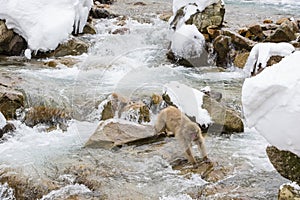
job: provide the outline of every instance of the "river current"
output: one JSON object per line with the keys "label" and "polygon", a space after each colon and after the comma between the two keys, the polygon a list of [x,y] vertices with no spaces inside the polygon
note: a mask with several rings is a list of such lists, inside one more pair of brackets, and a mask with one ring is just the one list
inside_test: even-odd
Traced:
{"label": "river current", "polygon": [[[82,148],[84,144],[93,133],[99,123],[99,110],[96,106],[112,92],[116,92],[128,97],[132,97],[162,93],[163,85],[172,81],[184,83],[198,89],[209,86],[214,90],[222,93],[224,102],[241,113],[241,89],[243,82],[243,76],[238,69],[233,68],[222,70],[214,66],[208,66],[194,69],[175,66],[168,61],[166,57],[170,34],[168,23],[158,19],[157,13],[171,12],[172,1],[156,1],[144,0],[146,6],[133,6],[131,0],[115,2],[111,8],[115,12],[129,16],[125,23],[130,32],[123,35],[113,35],[109,33],[116,29],[116,19],[108,19],[98,20],[96,24],[97,34],[92,36],[81,36],[92,45],[88,53],[77,57],[79,63],[70,68],[63,66],[52,69],[33,61],[26,61],[18,57],[10,58],[10,62],[1,63],[0,72],[21,79],[17,84],[27,95],[27,104],[31,106],[40,104],[62,107],[72,111],[75,119],[71,121],[67,133],[56,130],[49,133],[41,131],[40,127],[31,128],[26,126],[17,120],[13,121],[17,128],[14,134],[5,136],[0,143],[0,167],[19,171],[33,180],[45,179],[62,180],[67,180],[63,186],[46,195],[41,199],[64,199],[64,194],[87,194],[92,192],[87,185],[74,183],[70,171],[79,163],[96,168],[95,179],[101,183],[101,189],[108,199],[138,199],[189,200],[193,198],[189,195],[204,187],[219,188],[220,193],[209,195],[202,199],[276,199],[279,186],[288,181],[280,176],[269,162],[265,152],[267,141],[255,131],[246,128],[244,133],[230,136],[208,135],[206,139],[208,151],[211,159],[231,169],[226,177],[218,182],[213,184],[208,183],[195,174],[189,177],[183,176],[173,169],[168,162],[159,156],[139,156],[139,150],[132,147],[116,152],[98,149],[86,149]],[[275,0],[271,1],[253,0],[225,0],[226,6],[225,20],[228,26],[233,29],[269,18],[275,20],[281,17],[292,17],[299,18],[300,3],[290,0]],[[12,189],[5,184],[0,186],[0,199],[14,199]],[[222,191],[222,187],[231,189]]]}

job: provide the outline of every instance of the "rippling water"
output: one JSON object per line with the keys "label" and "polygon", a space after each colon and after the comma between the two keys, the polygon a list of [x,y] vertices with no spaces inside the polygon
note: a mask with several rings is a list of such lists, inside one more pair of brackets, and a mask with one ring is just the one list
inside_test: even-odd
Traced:
{"label": "rippling water", "polygon": [[[214,90],[222,92],[226,103],[240,111],[241,107],[240,97],[243,75],[236,69],[220,72],[216,66],[208,66],[197,69],[188,69],[181,66],[174,66],[166,60],[165,56],[169,41],[169,34],[168,24],[157,19],[155,14],[151,13],[155,7],[157,12],[171,11],[171,1],[160,1],[154,2],[146,0],[146,4],[151,4],[142,12],[138,10],[132,11],[132,1],[120,1],[114,9],[134,17],[125,21],[131,33],[123,35],[114,35],[107,33],[116,28],[115,19],[97,21],[98,34],[84,37],[93,44],[88,54],[77,57],[80,61],[77,65],[71,68],[63,67],[55,69],[50,69],[32,62],[26,62],[19,65],[2,65],[0,71],[22,79],[18,86],[27,93],[28,106],[42,104],[63,107],[73,111],[75,119],[71,123],[67,132],[56,131],[49,133],[42,132],[39,127],[29,128],[17,121],[12,122],[17,126],[17,131],[12,135],[7,135],[0,144],[0,163],[3,168],[9,167],[20,169],[30,177],[70,177],[63,171],[74,163],[97,163],[97,168],[95,178],[102,183],[103,192],[108,195],[108,199],[159,199],[166,200],[179,199],[183,200],[190,199],[189,192],[195,193],[207,183],[196,174],[189,178],[179,175],[161,156],[140,156],[138,150],[114,152],[103,150],[90,150],[82,149],[83,145],[96,128],[98,124],[99,112],[96,107],[107,95],[114,91],[129,97],[145,95],[150,95],[154,92],[161,93],[164,84],[174,80],[190,85],[198,89],[208,85]],[[268,144],[258,133],[247,129],[244,133],[232,136],[208,136],[207,143],[210,156],[222,165],[228,167],[232,170],[225,179],[215,184],[208,184],[208,187],[226,186],[232,188],[232,190],[207,197],[207,199],[237,198],[248,199],[275,199],[279,185],[285,181],[275,171],[266,157],[265,148]],[[226,20],[231,27],[236,27],[270,18],[275,20],[282,16],[299,17],[298,11],[300,3],[286,0],[261,1],[257,0],[226,0]],[[67,185],[46,195],[43,199],[56,199],[68,192],[87,193],[92,192],[84,185],[75,185],[70,181]],[[11,195],[11,189],[6,185],[0,185],[0,198],[5,199],[6,195]],[[149,23],[140,23],[133,18],[146,18]]]}

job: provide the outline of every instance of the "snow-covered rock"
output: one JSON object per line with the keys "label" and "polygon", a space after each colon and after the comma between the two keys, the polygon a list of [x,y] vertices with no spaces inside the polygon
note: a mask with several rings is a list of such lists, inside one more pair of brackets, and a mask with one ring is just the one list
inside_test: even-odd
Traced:
{"label": "snow-covered rock", "polygon": [[288,43],[283,42],[281,43],[259,43],[254,46],[251,51],[244,68],[244,71],[247,76],[249,76],[252,74],[250,73],[257,74],[259,68],[265,68],[267,65],[267,63],[271,56],[285,56],[290,55],[293,51],[294,53],[295,49],[294,46]]}
{"label": "snow-covered rock", "polygon": [[[28,0],[24,1],[14,0],[0,0],[1,7],[0,8],[0,19],[4,19],[8,28],[13,30],[24,38],[28,43],[28,48],[35,51],[39,50],[46,51],[55,49],[58,45],[60,43],[66,40],[71,32],[82,32],[87,20],[89,11],[93,3],[93,0],[54,0],[50,1],[46,0]],[[26,53],[29,58],[29,52],[28,50]]]}
{"label": "snow-covered rock", "polygon": [[163,86],[166,93],[167,94],[168,94],[171,100],[180,110],[186,114],[191,117],[195,117],[197,123],[207,126],[212,122],[209,114],[206,110],[202,108],[203,100],[204,93],[200,92],[200,91],[186,85],[176,82],[171,82]]}
{"label": "snow-covered rock", "polygon": [[[175,15],[177,11],[181,8],[187,5],[195,5],[200,13],[201,12],[206,8],[206,7],[210,5],[218,2],[220,0],[173,0],[173,12]],[[221,2],[224,4],[224,1]]]}
{"label": "snow-covered rock", "polygon": [[200,56],[204,50],[205,43],[205,39],[203,35],[199,32],[195,25],[187,25],[183,24],[178,30],[176,30],[172,37],[171,44],[171,50],[177,58],[178,57],[186,59],[187,59]]}
{"label": "snow-covered rock", "polygon": [[255,127],[257,131],[261,133],[271,144],[281,150],[285,150],[290,151],[299,156],[300,156],[300,133],[299,135],[300,125],[299,121],[300,115],[300,52],[296,51],[283,59],[280,63],[276,64],[271,67],[266,69],[256,76],[245,80],[242,90],[242,99],[244,115],[247,123],[249,127]]}

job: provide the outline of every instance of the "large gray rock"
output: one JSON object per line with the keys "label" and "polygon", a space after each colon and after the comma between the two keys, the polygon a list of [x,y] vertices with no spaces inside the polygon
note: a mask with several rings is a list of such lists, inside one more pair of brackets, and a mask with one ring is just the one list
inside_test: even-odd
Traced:
{"label": "large gray rock", "polygon": [[214,123],[210,126],[209,131],[211,131],[215,133],[239,133],[244,131],[244,127],[243,122],[240,116],[234,111],[230,109],[213,99],[206,95],[203,98],[203,105],[202,107],[207,110],[210,115],[213,122]]}
{"label": "large gray rock", "polygon": [[98,148],[111,149],[126,144],[130,145],[131,144],[147,143],[147,140],[152,141],[159,137],[155,132],[153,126],[145,125],[140,125],[135,123],[125,122],[123,123],[119,122],[115,122],[112,120],[108,120],[101,122],[95,132],[89,139],[86,143],[84,147],[94,148]]}
{"label": "large gray rock", "polygon": [[268,156],[271,162],[275,168],[280,174],[282,176],[298,184],[300,184],[300,159],[298,156],[291,152],[287,151],[282,151],[273,146],[269,146],[266,150]]}

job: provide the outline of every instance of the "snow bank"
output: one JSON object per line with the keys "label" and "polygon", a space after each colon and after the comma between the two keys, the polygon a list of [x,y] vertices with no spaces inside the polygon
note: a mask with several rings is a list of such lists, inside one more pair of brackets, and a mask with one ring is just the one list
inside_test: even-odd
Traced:
{"label": "snow bank", "polygon": [[300,125],[299,121],[300,117],[300,52],[297,51],[292,54],[284,58],[281,62],[266,69],[256,76],[245,80],[242,90],[242,97],[243,109],[246,122],[249,127],[255,127],[268,141],[271,144],[282,150],[288,150],[300,156]]}
{"label": "snow bank", "polygon": [[267,63],[271,56],[285,56],[290,55],[293,51],[294,53],[295,49],[294,46],[288,43],[283,42],[281,43],[259,43],[255,45],[252,49],[245,65],[244,70],[245,74],[249,77],[250,76],[252,72],[257,73],[259,67],[264,68],[266,67]]}
{"label": "snow bank", "polygon": [[186,114],[191,117],[195,117],[197,123],[208,126],[212,122],[207,110],[206,110],[202,108],[203,100],[203,95],[205,94],[193,88],[183,84],[174,81],[164,85],[164,90],[169,96],[171,100],[180,110]]}
{"label": "snow bank", "polygon": [[22,36],[28,43],[28,47],[32,50],[39,50],[46,51],[55,49],[59,43],[65,41],[73,30],[76,32],[82,32],[84,26],[87,20],[88,14],[93,2],[92,0],[28,0],[24,1],[16,0],[0,0],[1,7],[0,8],[0,19],[5,19],[7,27],[14,30],[14,31]]}
{"label": "snow bank", "polygon": [[175,56],[181,57],[186,59],[194,57],[199,57],[202,53],[204,49],[205,44],[205,40],[204,36],[200,33],[195,25],[188,25],[184,24],[177,30],[176,30],[172,37],[171,42],[171,49]]}

